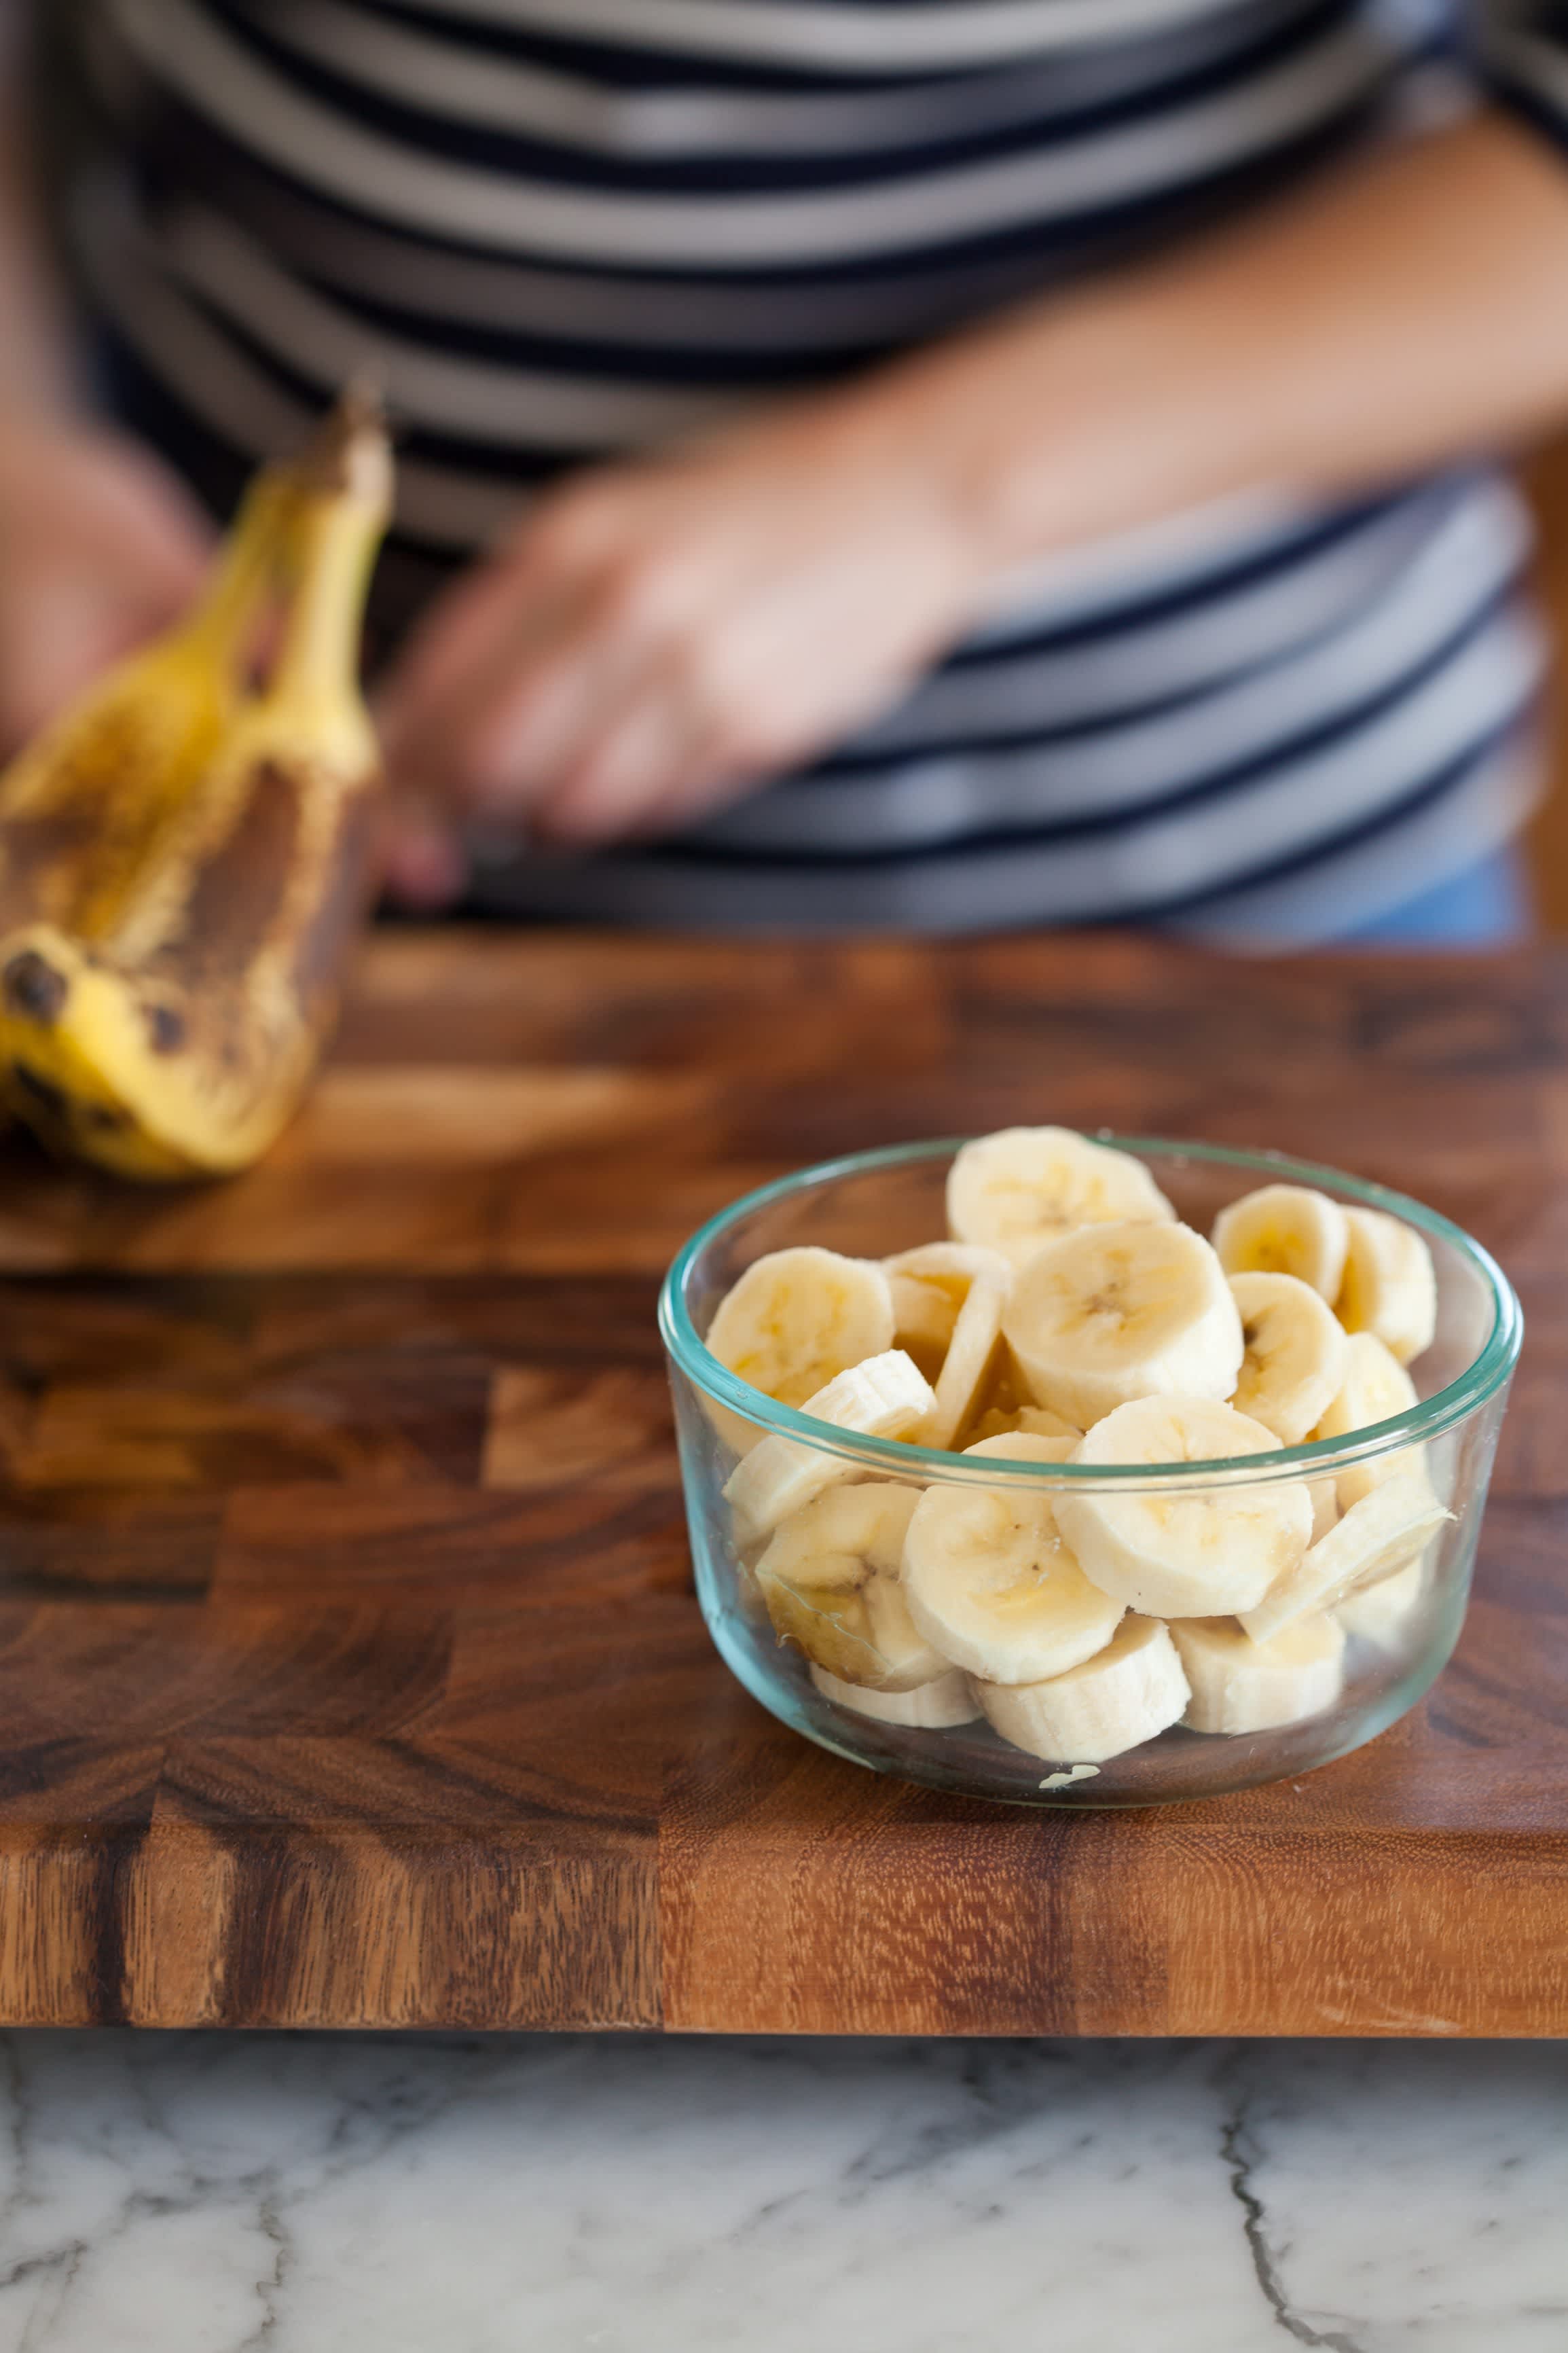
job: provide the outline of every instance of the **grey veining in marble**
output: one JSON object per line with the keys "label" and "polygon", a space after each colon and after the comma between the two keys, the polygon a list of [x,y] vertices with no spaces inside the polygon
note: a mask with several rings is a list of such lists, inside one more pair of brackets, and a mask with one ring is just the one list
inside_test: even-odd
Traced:
{"label": "grey veining in marble", "polygon": [[712,2042],[646,2039],[254,2037],[47,2033],[0,2039],[0,2353],[1284,2353],[1293,2343],[1350,2353],[1564,2353],[1568,2346],[1568,2048],[1548,2045]]}

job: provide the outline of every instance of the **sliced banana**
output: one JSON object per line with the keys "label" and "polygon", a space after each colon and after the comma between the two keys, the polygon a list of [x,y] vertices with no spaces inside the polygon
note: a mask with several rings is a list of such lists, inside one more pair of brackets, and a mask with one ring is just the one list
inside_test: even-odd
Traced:
{"label": "sliced banana", "polygon": [[837,1704],[877,1721],[911,1728],[945,1730],[971,1723],[982,1715],[968,1677],[958,1670],[946,1667],[931,1680],[907,1690],[879,1690],[847,1683],[815,1662],[810,1667],[811,1681],[821,1694]]}
{"label": "sliced banana", "polygon": [[1062,1127],[1005,1129],[965,1145],[956,1155],[947,1180],[947,1210],[951,1233],[960,1241],[991,1247],[1020,1267],[1042,1246],[1079,1227],[1095,1223],[1173,1219],[1175,1213],[1141,1161]]}
{"label": "sliced banana", "polygon": [[[1072,1461],[1081,1441],[1081,1433],[1046,1427],[1036,1429],[1025,1425],[1021,1409],[1017,1429],[972,1441],[963,1451],[964,1454],[1005,1461],[1056,1464]],[[1043,1426],[1057,1419],[1041,1410],[1037,1417]]]}
{"label": "sliced banana", "polygon": [[781,1577],[796,1585],[846,1591],[858,1588],[874,1575],[899,1577],[909,1523],[921,1493],[918,1488],[888,1481],[868,1480],[830,1488],[780,1523],[756,1567],[758,1577]]}
{"label": "sliced banana", "polygon": [[[1050,1496],[1022,1482],[994,1487],[936,1485],[925,1490],[909,1524],[903,1556],[903,1588],[916,1628],[952,1662],[996,1684],[1035,1682],[1073,1667],[1110,1641],[1122,1608],[1091,1585],[1059,1533]],[[988,1440],[966,1453],[1017,1462],[1060,1461],[1068,1440],[1019,1434]]]}
{"label": "sliced banana", "polygon": [[959,1312],[935,1386],[933,1409],[916,1434],[921,1443],[940,1450],[953,1447],[966,1425],[974,1417],[1003,1348],[1002,1320],[1011,1285],[1011,1271],[999,1260],[1000,1273],[984,1271],[973,1277]]}
{"label": "sliced banana", "polygon": [[1405,1636],[1427,1592],[1427,1572],[1425,1559],[1415,1559],[1405,1568],[1366,1588],[1356,1591],[1336,1606],[1333,1613],[1346,1633],[1386,1651],[1396,1652],[1403,1647]]}
{"label": "sliced banana", "polygon": [[886,1665],[880,1687],[892,1690],[911,1690],[937,1680],[947,1672],[949,1662],[915,1626],[900,1578],[880,1575],[871,1579],[864,1589],[872,1647]]}
{"label": "sliced banana", "polygon": [[1255,1641],[1230,1617],[1176,1620],[1170,1630],[1193,1694],[1184,1719],[1189,1729],[1209,1734],[1239,1735],[1288,1725],[1324,1712],[1337,1702],[1342,1689],[1345,1636],[1342,1627],[1327,1613],[1301,1617],[1270,1641]]}
{"label": "sliced banana", "polygon": [[759,1570],[759,1585],[780,1641],[794,1641],[813,1664],[823,1666],[839,1680],[858,1686],[887,1691],[910,1691],[946,1673],[949,1663],[914,1628],[900,1582],[889,1576],[871,1576],[852,1591],[794,1584],[784,1577],[763,1577]]}
{"label": "sliced banana", "polygon": [[1278,1184],[1259,1188],[1226,1207],[1216,1218],[1213,1230],[1214,1246],[1227,1274],[1264,1272],[1290,1274],[1305,1282],[1331,1305],[1338,1297],[1349,1240],[1345,1212],[1330,1197],[1313,1188]]}
{"label": "sliced banana", "polygon": [[[708,1350],[731,1372],[778,1402],[800,1408],[838,1374],[893,1347],[895,1318],[890,1283],[881,1266],[811,1245],[773,1252],[753,1262],[721,1301],[705,1336]],[[742,1451],[756,1441],[756,1429],[721,1407],[712,1408],[712,1418],[721,1436]]]}
{"label": "sliced banana", "polygon": [[1286,1446],[1300,1443],[1326,1412],[1342,1387],[1346,1345],[1343,1330],[1322,1295],[1299,1278],[1286,1274],[1247,1272],[1230,1277],[1230,1289],[1241,1319],[1246,1355],[1232,1401],[1237,1409],[1261,1423]]}
{"label": "sliced banana", "polygon": [[829,1489],[781,1525],[756,1567],[757,1583],[779,1638],[795,1641],[810,1660],[848,1683],[890,1690],[910,1689],[947,1672],[948,1662],[920,1636],[912,1625],[898,1580],[908,1525],[919,1500],[919,1491],[889,1482],[869,1482]]}
{"label": "sliced banana", "polygon": [[1215,1252],[1198,1234],[1176,1223],[1121,1223],[1089,1226],[1039,1251],[1016,1277],[1002,1324],[1016,1367],[1036,1401],[1086,1430],[1122,1404],[1160,1392],[1223,1398],[1232,1394],[1245,1356],[1240,1316]]}
{"label": "sliced banana", "polygon": [[1108,1644],[1088,1661],[1055,1677],[1021,1685],[978,1682],[974,1693],[987,1719],[1001,1736],[1028,1753],[1061,1764],[1098,1764],[1137,1746],[1180,1720],[1190,1698],[1188,1683],[1168,1629],[1157,1619],[1129,1614]]}
{"label": "sliced banana", "polygon": [[978,1412],[967,1441],[971,1443],[1010,1428],[1025,1402],[1005,1340],[994,1364],[990,1380],[977,1401]]}
{"label": "sliced banana", "polygon": [[1310,1548],[1294,1569],[1286,1572],[1258,1602],[1239,1612],[1243,1629],[1258,1641],[1268,1641],[1309,1613],[1335,1609],[1352,1594],[1396,1573],[1420,1556],[1433,1536],[1452,1515],[1440,1503],[1420,1466],[1414,1464],[1374,1488],[1349,1508],[1326,1536]]}
{"label": "sliced banana", "polygon": [[[753,1444],[733,1471],[722,1492],[736,1514],[742,1543],[766,1534],[827,1488],[856,1476],[856,1464],[800,1441],[772,1434]],[[931,1410],[935,1401],[932,1389],[906,1354],[890,1349],[839,1374],[799,1409],[805,1414],[858,1436],[907,1439]]]}
{"label": "sliced banana", "polygon": [[[1409,1410],[1419,1401],[1413,1381],[1382,1340],[1369,1333],[1357,1333],[1347,1339],[1341,1388],[1310,1435],[1322,1440],[1348,1437]],[[1341,1508],[1347,1510],[1386,1479],[1419,1465],[1423,1450],[1414,1446],[1348,1468],[1337,1475],[1336,1489]]]}
{"label": "sliced banana", "polygon": [[1341,1514],[1335,1480],[1324,1477],[1312,1480],[1308,1482],[1313,1511],[1310,1542],[1315,1545],[1335,1525]]}
{"label": "sliced banana", "polygon": [[889,1283],[894,1316],[893,1344],[905,1349],[933,1382],[950,1345],[960,1313],[975,1277],[987,1274],[1006,1289],[1011,1278],[1011,1264],[999,1252],[982,1246],[942,1240],[900,1252],[881,1261]]}
{"label": "sliced banana", "polygon": [[[1194,1493],[1146,1489],[1065,1495],[1056,1504],[1060,1529],[1092,1583],[1132,1609],[1169,1617],[1207,1617],[1248,1609],[1302,1561],[1314,1515],[1306,1482],[1295,1479],[1268,1483],[1216,1484]],[[1279,1449],[1274,1434],[1225,1403],[1204,1398],[1151,1397],[1119,1408],[1088,1432],[1074,1460],[1086,1466],[1133,1463],[1158,1466],[1266,1453]]]}
{"label": "sliced banana", "polygon": [[1060,1416],[1045,1408],[1024,1406],[1007,1409],[993,1405],[974,1425],[971,1445],[1013,1432],[1067,1440],[1069,1453],[1083,1433]]}
{"label": "sliced banana", "polygon": [[1359,1208],[1345,1212],[1350,1239],[1335,1309],[1347,1333],[1376,1335],[1402,1365],[1411,1362],[1429,1346],[1435,1335],[1437,1302],[1436,1274],[1429,1245],[1415,1229],[1389,1213]]}

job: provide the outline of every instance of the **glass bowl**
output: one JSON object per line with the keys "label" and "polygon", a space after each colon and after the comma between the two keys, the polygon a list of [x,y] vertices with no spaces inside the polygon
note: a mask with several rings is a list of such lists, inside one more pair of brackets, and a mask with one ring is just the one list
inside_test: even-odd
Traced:
{"label": "glass bowl", "polygon": [[[660,1326],[670,1370],[699,1599],[715,1644],[737,1678],[775,1716],[824,1746],[865,1767],[946,1789],[1031,1806],[1130,1806],[1202,1798],[1306,1772],[1369,1741],[1416,1703],[1448,1660],[1462,1625],[1494,1451],[1523,1325],[1517,1298],[1496,1263],[1464,1230],[1412,1199],[1329,1169],[1273,1154],[1100,1134],[1096,1138],[1142,1160],[1184,1220],[1206,1234],[1226,1204],[1268,1183],[1312,1186],[1348,1206],[1384,1209],[1417,1227],[1432,1249],[1439,1313],[1434,1343],[1410,1368],[1420,1399],[1414,1409],[1349,1437],[1170,1469],[972,1459],[891,1440],[855,1437],[765,1397],[721,1366],[702,1343],[718,1302],[753,1260],[803,1243],[877,1260],[945,1235],[944,1179],[963,1138],[884,1148],[808,1168],[743,1197],[703,1227],[674,1260],[660,1299]],[[1433,1487],[1452,1515],[1411,1572],[1370,1588],[1335,1613],[1345,1632],[1340,1694],[1318,1713],[1266,1730],[1215,1734],[1175,1726],[1094,1767],[1036,1755],[1005,1741],[984,1719],[934,1730],[889,1724],[824,1694],[801,1649],[776,1637],[753,1572],[762,1544],[748,1542],[722,1492],[742,1452],[765,1437],[811,1450],[834,1480],[1016,1489],[1053,1498],[1139,1494],[1180,1498],[1298,1480],[1327,1481],[1421,1448]]]}

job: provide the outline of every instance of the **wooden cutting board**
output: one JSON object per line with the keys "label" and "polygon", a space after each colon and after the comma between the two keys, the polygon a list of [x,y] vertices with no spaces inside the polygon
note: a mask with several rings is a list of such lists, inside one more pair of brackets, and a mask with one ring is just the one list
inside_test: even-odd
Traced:
{"label": "wooden cutting board", "polygon": [[[265,1167],[228,1187],[146,1196],[57,1170],[18,1141],[0,1152],[0,2017],[10,2021],[990,2032],[1563,2033],[1568,2026],[1568,963],[1560,955],[1233,964],[1105,937],[954,946],[726,946],[569,935],[388,932],[370,947],[333,1063],[308,1112]],[[794,1165],[860,1145],[1038,1119],[1275,1146],[1330,1159],[1428,1198],[1497,1250],[1524,1293],[1531,1328],[1488,1517],[1478,1594],[1459,1655],[1423,1707],[1366,1750],[1295,1783],[1200,1805],[1127,1814],[1035,1815],[886,1783],[794,1737],[738,1689],[710,1648],[693,1601],[653,1314],[658,1274],[688,1229],[738,1192]]]}

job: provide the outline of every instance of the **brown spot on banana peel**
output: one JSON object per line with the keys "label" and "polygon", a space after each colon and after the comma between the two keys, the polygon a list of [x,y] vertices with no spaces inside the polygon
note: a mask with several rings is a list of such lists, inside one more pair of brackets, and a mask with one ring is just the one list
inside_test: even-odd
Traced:
{"label": "brown spot on banana peel", "polygon": [[69,991],[69,982],[36,950],[26,949],[13,956],[0,974],[0,986],[6,1006],[15,1015],[46,1027],[53,1024],[63,1011]]}
{"label": "brown spot on banana peel", "polygon": [[309,782],[273,759],[260,761],[244,793],[237,822],[191,876],[176,951],[184,969],[211,975],[245,972],[272,933],[290,884],[301,828],[302,797]]}
{"label": "brown spot on banana peel", "polygon": [[327,864],[328,882],[310,918],[300,929],[293,977],[300,1002],[311,1020],[330,1020],[347,949],[371,909],[375,889],[375,847],[379,823],[380,777],[371,776],[340,799],[338,834]]}
{"label": "brown spot on banana peel", "polygon": [[91,806],[87,796],[35,816],[8,817],[0,807],[0,931],[9,932],[68,902],[79,887],[85,860],[99,853],[102,840],[102,781],[94,782]]}
{"label": "brown spot on banana peel", "polygon": [[153,1052],[160,1055],[173,1054],[180,1050],[187,1038],[187,1027],[184,1017],[178,1008],[162,1002],[150,1002],[143,1008],[149,1040]]}
{"label": "brown spot on banana peel", "polygon": [[10,1077],[29,1114],[40,1113],[65,1136],[68,1136],[71,1122],[72,1103],[66,1092],[21,1060],[13,1062]]}
{"label": "brown spot on banana peel", "polygon": [[233,825],[186,883],[178,928],[149,962],[142,1017],[153,1051],[167,1056],[187,1050],[233,1080],[252,1059],[268,1060],[264,1038],[271,1034],[286,1004],[289,1029],[322,1033],[333,1018],[343,957],[371,904],[373,832],[377,778],[349,787],[305,763],[267,760],[247,780]]}
{"label": "brown spot on banana peel", "polygon": [[37,1140],[55,1155],[91,1156],[92,1146],[126,1133],[131,1124],[126,1113],[107,1103],[78,1099],[24,1060],[14,1060],[8,1074],[13,1102]]}

